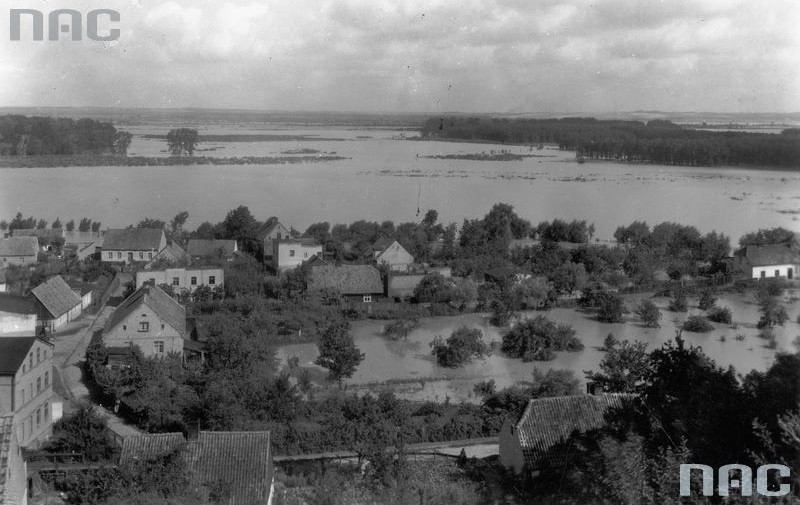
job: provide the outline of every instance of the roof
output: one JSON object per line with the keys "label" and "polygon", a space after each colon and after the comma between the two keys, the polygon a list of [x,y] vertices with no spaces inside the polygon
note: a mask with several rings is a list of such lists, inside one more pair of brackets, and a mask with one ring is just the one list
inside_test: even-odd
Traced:
{"label": "roof", "polygon": [[270,234],[279,226],[288,232],[290,232],[288,228],[279,222],[280,221],[276,219],[266,223],[263,228],[258,231],[256,235],[260,240],[264,240]]}
{"label": "roof", "polygon": [[140,306],[145,305],[151,309],[166,323],[182,334],[185,334],[186,324],[185,308],[159,288],[148,284],[144,284],[119,305],[110,317],[105,326],[106,333],[116,327]]}
{"label": "roof", "polygon": [[374,251],[379,252],[385,251],[387,248],[395,242],[395,239],[390,238],[386,237],[380,237],[373,245]]}
{"label": "roof", "polygon": [[73,291],[78,291],[80,294],[82,296],[90,292],[94,291],[95,285],[92,283],[72,278],[69,278],[65,280],[70,287]]}
{"label": "roof", "polygon": [[125,438],[120,460],[123,464],[138,460],[148,460],[182,448],[189,472],[196,484],[205,485],[221,482],[226,483],[230,493],[229,498],[225,503],[232,505],[247,505],[255,503],[268,503],[273,475],[270,432],[211,432],[201,431],[196,439],[186,442],[181,433],[151,434]]}
{"label": "roof", "polygon": [[0,239],[0,256],[37,256],[39,249],[38,240],[36,237],[28,236],[24,236],[20,237],[11,237],[4,239]]}
{"label": "roof", "polygon": [[96,241],[101,236],[100,232],[84,231],[73,230],[64,232],[65,244],[76,244],[85,245],[90,244]]}
{"label": "roof", "polygon": [[163,229],[131,228],[125,229],[110,229],[105,233],[103,247],[106,250],[144,251],[159,250],[161,246],[161,241],[164,234]]}
{"label": "roof", "polygon": [[371,265],[319,265],[312,267],[309,282],[309,289],[314,290],[329,288],[337,289],[343,295],[383,293],[383,282],[379,271]]}
{"label": "roof", "polygon": [[25,337],[4,337],[0,338],[0,374],[5,375],[15,374],[20,368],[27,355],[37,338],[33,336]]}
{"label": "roof", "polygon": [[0,293],[0,312],[19,314],[36,314],[35,304],[30,298],[22,296],[5,293]]}
{"label": "roof", "polygon": [[277,240],[275,242],[282,244],[298,244],[307,247],[323,247],[317,240],[312,237],[300,237],[298,238],[293,238]]}
{"label": "roof", "polygon": [[736,251],[735,255],[748,263],[752,266],[766,266],[775,265],[796,264],[800,263],[800,253],[790,244],[759,245],[751,245]]}
{"label": "roof", "polygon": [[187,251],[190,256],[213,257],[217,256],[221,250],[224,255],[229,255],[236,251],[237,249],[235,240],[198,239],[192,239],[188,241]]}
{"label": "roof", "polygon": [[585,432],[605,426],[605,414],[612,408],[620,407],[625,399],[632,399],[636,395],[624,394],[609,394],[593,395],[584,394],[578,395],[531,399],[515,428],[525,461],[530,469],[557,466],[564,463],[565,454],[557,449],[552,451],[558,444],[567,440],[574,431]]}
{"label": "roof", "polygon": [[64,230],[61,228],[41,228],[43,229],[35,228],[31,228],[29,229],[14,229],[12,232],[12,236],[22,237],[25,236],[37,237],[38,238],[52,240],[64,237]]}
{"label": "roof", "polygon": [[59,274],[38,285],[31,290],[31,295],[35,297],[48,312],[55,318],[57,318],[81,304],[81,299],[64,280]]}

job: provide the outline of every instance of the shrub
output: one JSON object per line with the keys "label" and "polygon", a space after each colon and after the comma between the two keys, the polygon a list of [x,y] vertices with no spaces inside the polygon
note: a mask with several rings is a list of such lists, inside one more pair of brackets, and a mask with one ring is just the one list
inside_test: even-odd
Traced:
{"label": "shrub", "polygon": [[601,322],[614,323],[618,323],[623,321],[623,315],[625,311],[625,308],[621,297],[613,293],[605,293],[600,297],[597,317]]}
{"label": "shrub", "polygon": [[408,333],[412,331],[419,326],[419,319],[414,316],[400,319],[393,322],[386,324],[384,328],[384,334],[392,339],[404,338],[408,336]]}
{"label": "shrub", "polygon": [[686,312],[688,309],[688,305],[685,292],[682,290],[676,290],[669,304],[669,310],[675,312]]}
{"label": "shrub", "polygon": [[758,328],[773,328],[776,326],[783,326],[788,321],[789,317],[787,312],[784,306],[780,304],[775,298],[770,298],[763,301],[761,305],[760,311],[762,315],[758,323]]}
{"label": "shrub", "polygon": [[657,306],[650,300],[646,300],[638,304],[635,310],[635,312],[642,321],[645,327],[656,328],[660,326],[659,321],[661,317],[661,313]]}
{"label": "shrub", "polygon": [[699,301],[698,305],[701,310],[708,310],[713,307],[717,300],[713,290],[711,288],[700,291],[699,296]]}
{"label": "shrub", "polygon": [[702,316],[695,315],[690,317],[683,323],[682,329],[686,331],[703,333],[712,331],[714,328],[712,324]]}
{"label": "shrub", "polygon": [[542,316],[538,316],[533,319],[526,319],[518,324],[503,336],[502,350],[512,357],[520,358],[524,361],[542,360],[547,361],[555,358],[554,351],[577,351],[583,349],[583,343],[575,337],[575,331],[569,324],[557,324]]}
{"label": "shrub", "polygon": [[462,327],[455,330],[445,342],[440,335],[431,342],[432,353],[436,358],[438,365],[453,368],[469,363],[472,359],[483,357],[489,353],[489,347],[482,341],[483,334],[480,329],[471,329],[467,327]]}
{"label": "shrub", "polygon": [[711,321],[719,323],[732,324],[733,319],[731,309],[727,307],[717,307],[715,306],[710,309],[707,314],[707,318]]}

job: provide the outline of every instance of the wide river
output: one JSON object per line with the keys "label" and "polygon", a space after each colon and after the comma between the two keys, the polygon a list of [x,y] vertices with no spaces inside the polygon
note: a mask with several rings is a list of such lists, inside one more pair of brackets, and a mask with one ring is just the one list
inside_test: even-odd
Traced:
{"label": "wide river", "polygon": [[[190,211],[189,227],[205,221],[220,222],[228,210],[244,203],[260,221],[273,215],[300,230],[317,221],[350,222],[360,219],[402,222],[420,219],[416,210],[436,209],[444,223],[482,216],[497,202],[511,203],[519,214],[534,223],[555,218],[588,220],[596,225],[596,237],[608,240],[617,226],[641,219],[653,224],[668,220],[696,226],[703,232],[718,230],[730,236],[734,242],[743,234],[761,227],[784,226],[800,232],[800,173],[728,168],[705,169],[610,163],[575,163],[574,154],[551,148],[530,151],[527,147],[445,142],[417,142],[397,139],[399,132],[390,130],[327,128],[290,129],[269,126],[256,130],[220,125],[199,128],[205,133],[249,133],[309,136],[306,140],[202,143],[198,154],[214,156],[285,156],[287,152],[306,149],[343,156],[348,159],[330,162],[278,165],[147,167],[82,167],[35,169],[0,169],[0,219],[10,219],[17,211],[50,220],[86,217],[102,221],[104,227],[124,227],[146,217],[168,220],[182,210]],[[145,138],[141,134],[164,131],[153,125],[128,128],[136,135],[129,154],[164,156],[165,141]],[[538,155],[519,161],[480,161],[425,158],[434,155],[478,153],[504,149],[517,153]]]}

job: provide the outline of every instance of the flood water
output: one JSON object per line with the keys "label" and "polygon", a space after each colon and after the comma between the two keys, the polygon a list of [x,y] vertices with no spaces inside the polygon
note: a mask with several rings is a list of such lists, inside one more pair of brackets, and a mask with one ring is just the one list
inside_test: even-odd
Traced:
{"label": "flood water", "polygon": [[[590,314],[570,309],[555,309],[545,312],[531,312],[530,316],[542,314],[554,321],[571,324],[585,347],[581,352],[558,352],[554,361],[527,363],[504,356],[499,347],[504,329],[490,326],[487,315],[474,314],[423,319],[420,326],[406,338],[395,341],[382,336],[383,321],[362,321],[354,323],[352,329],[355,343],[366,356],[353,377],[345,382],[350,388],[374,390],[377,384],[394,390],[398,396],[415,400],[477,401],[472,389],[477,382],[494,379],[498,389],[531,380],[533,370],[568,369],[584,384],[584,371],[597,369],[604,355],[600,349],[606,336],[611,333],[619,339],[640,340],[648,343],[648,350],[652,350],[675,338],[675,327],[690,315],[703,313],[696,308],[697,300],[689,298],[690,309],[688,313],[673,313],[666,310],[668,298],[653,298],[662,313],[661,328],[644,328],[632,313],[623,324],[598,323]],[[785,326],[776,328],[777,348],[773,350],[766,347],[766,342],[757,336],[758,306],[752,295],[723,295],[716,305],[731,307],[738,329],[732,325],[714,324],[715,330],[708,333],[682,332],[687,345],[699,346],[722,367],[732,366],[742,375],[754,370],[765,370],[773,361],[776,351],[795,352],[793,342],[800,334],[800,326],[795,322],[800,308],[797,298],[799,290],[788,291],[784,301],[791,319]],[[486,343],[497,342],[498,346],[491,356],[457,369],[439,367],[431,354],[430,342],[438,335],[445,337],[461,325],[481,329]],[[311,376],[320,386],[324,384],[325,371],[312,363],[318,354],[316,344],[295,344],[279,348],[278,358],[285,362],[291,356],[299,357],[300,366],[313,372]],[[627,305],[632,306],[641,296],[626,298]],[[737,335],[744,335],[744,340],[737,340]]]}
{"label": "flood water", "polygon": [[[440,221],[460,223],[463,219],[483,216],[495,202],[511,203],[519,214],[535,223],[555,218],[585,219],[595,224],[597,238],[610,239],[616,227],[640,219],[651,223],[673,221],[696,226],[703,232],[718,230],[732,237],[734,242],[744,233],[763,227],[783,226],[800,232],[800,176],[796,173],[753,169],[693,168],[599,162],[575,163],[574,154],[549,147],[539,151],[519,146],[399,140],[399,130],[269,126],[245,129],[230,125],[200,126],[201,133],[304,135],[307,140],[200,143],[198,156],[296,156],[287,152],[305,149],[347,157],[340,161],[277,165],[146,167],[81,167],[34,169],[0,169],[0,217],[7,219],[18,212],[51,220],[87,217],[102,221],[104,227],[124,227],[146,217],[168,220],[182,210],[190,211],[189,226],[221,221],[229,210],[244,203],[260,221],[276,215],[286,224],[302,230],[315,221],[350,222],[360,219],[401,222],[418,220],[417,210],[438,209]],[[145,133],[165,133],[166,127],[144,126],[130,128],[135,134],[130,155],[166,156],[164,140],[144,138]],[[534,156],[520,161],[481,161],[425,158],[434,155],[478,153],[503,150]]]}

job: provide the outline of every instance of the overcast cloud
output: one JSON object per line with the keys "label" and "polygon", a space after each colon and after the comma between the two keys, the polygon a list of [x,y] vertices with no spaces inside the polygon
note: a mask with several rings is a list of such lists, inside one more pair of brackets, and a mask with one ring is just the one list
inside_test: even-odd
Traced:
{"label": "overcast cloud", "polygon": [[746,1],[696,0],[687,1],[617,0],[607,2],[531,0],[268,0],[72,1],[14,0],[5,8],[36,8],[46,12],[59,7],[77,8],[85,13],[94,8],[112,8],[121,11],[121,38],[114,43],[8,41],[8,14],[0,10],[4,25],[0,47],[0,106],[212,107],[294,110],[536,112],[595,112],[643,110],[740,112],[800,112],[800,3],[795,0]]}

